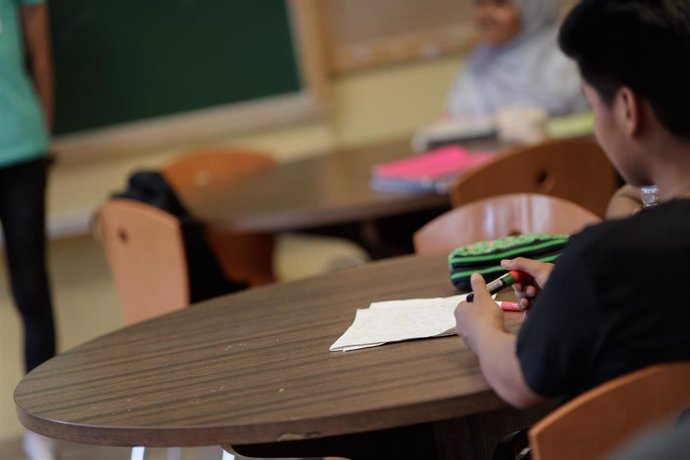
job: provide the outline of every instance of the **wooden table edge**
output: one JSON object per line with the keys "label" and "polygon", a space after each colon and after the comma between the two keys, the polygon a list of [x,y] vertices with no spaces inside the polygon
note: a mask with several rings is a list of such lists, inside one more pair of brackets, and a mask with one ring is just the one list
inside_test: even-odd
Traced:
{"label": "wooden table edge", "polygon": [[[385,409],[374,409],[346,415],[349,427],[353,424],[359,428],[355,431],[343,428],[342,415],[335,414],[329,418],[286,420],[269,424],[262,423],[228,426],[217,425],[189,427],[124,427],[91,425],[87,426],[33,416],[15,403],[17,416],[24,427],[32,431],[52,438],[85,444],[124,447],[142,446],[151,447],[188,447],[218,445],[249,445],[320,438],[373,431],[425,423],[433,423],[509,407],[489,388],[481,392],[455,398],[451,400],[440,400],[432,403],[422,402],[416,404]],[[254,426],[261,426],[261,431],[273,432],[273,436],[260,436]]]}

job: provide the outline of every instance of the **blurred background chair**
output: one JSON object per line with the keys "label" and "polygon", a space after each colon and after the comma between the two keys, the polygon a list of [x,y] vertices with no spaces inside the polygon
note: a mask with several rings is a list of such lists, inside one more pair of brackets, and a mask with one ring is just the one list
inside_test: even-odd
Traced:
{"label": "blurred background chair", "polygon": [[[97,237],[103,245],[114,282],[122,307],[125,322],[130,325],[142,321],[189,306],[190,290],[185,252],[180,221],[177,218],[150,205],[127,199],[113,199],[103,204],[95,215],[95,229]],[[143,460],[145,455],[145,447],[132,447],[131,460]],[[179,458],[179,449],[173,448],[168,450],[168,459]]]}
{"label": "blurred background chair", "polygon": [[676,422],[681,415],[690,408],[690,363],[671,363],[652,366],[623,376],[594,388],[557,409],[532,427],[529,431],[529,440],[533,460],[551,460],[600,459],[624,442],[642,431],[664,421]]}
{"label": "blurred background chair", "polygon": [[173,216],[148,204],[126,199],[113,199],[104,203],[97,211],[94,222],[96,235],[104,248],[126,323],[131,324],[186,307],[190,302],[190,287],[186,257],[180,221]]}
{"label": "blurred background chair", "polygon": [[572,234],[586,226],[602,220],[593,213],[576,204],[560,198],[543,195],[526,193],[502,195],[472,202],[448,211],[428,223],[416,232],[413,237],[415,252],[420,254],[445,253],[460,246],[483,240],[494,240],[511,235],[531,233],[559,233]]}
{"label": "blurred background chair", "polygon": [[[184,308],[190,304],[192,288],[190,284],[189,270],[182,225],[178,218],[151,205],[130,199],[113,198],[101,205],[95,215],[94,228],[97,238],[103,245],[114,282],[122,307],[125,322],[129,325]],[[133,447],[130,460],[143,460],[145,456],[145,447]],[[180,460],[180,448],[167,448],[167,460]],[[233,459],[232,455],[223,452],[223,459]]]}
{"label": "blurred background chair", "polygon": [[[184,196],[193,193],[198,193],[205,188],[216,186],[228,187],[230,193],[233,186],[240,186],[244,182],[274,167],[276,161],[266,152],[243,149],[216,148],[212,149],[193,151],[178,157],[163,168],[162,174],[184,204]],[[274,238],[273,234],[257,233],[237,233],[208,228],[205,232],[207,241],[217,258],[226,276],[234,281],[246,283],[250,286],[256,286],[276,281],[273,268]]]}
{"label": "blurred background chair", "polygon": [[510,193],[536,193],[554,196],[571,201],[591,211],[600,217],[604,217],[608,203],[618,186],[618,176],[605,154],[594,139],[582,138],[549,141],[530,146],[511,149],[496,156],[496,158],[482,166],[461,176],[451,185],[449,193],[454,208],[486,197]]}

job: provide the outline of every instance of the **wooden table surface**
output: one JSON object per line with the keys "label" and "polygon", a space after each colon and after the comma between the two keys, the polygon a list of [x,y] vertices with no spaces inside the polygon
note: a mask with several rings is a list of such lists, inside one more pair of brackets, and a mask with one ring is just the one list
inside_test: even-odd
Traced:
{"label": "wooden table surface", "polygon": [[[279,165],[248,182],[235,187],[219,186],[205,186],[186,192],[183,201],[188,210],[199,220],[216,228],[241,232],[278,232],[336,224],[355,222],[405,213],[438,208],[449,205],[448,195],[429,195],[374,192],[369,185],[373,165],[406,157],[413,154],[408,139],[373,146],[344,150]],[[495,139],[469,142],[468,147],[478,149],[496,149],[498,145]]]}
{"label": "wooden table surface", "polygon": [[[357,308],[366,308],[371,301],[421,297],[446,296],[456,294],[449,282],[445,256],[410,256],[373,263],[319,277],[254,289],[217,299],[108,334],[57,356],[28,374],[15,389],[15,400],[20,421],[29,429],[56,438],[91,444],[130,446],[188,446],[217,444],[246,445],[325,437],[443,420],[505,407],[482,378],[477,360],[457,336],[405,342],[351,352],[329,352],[329,346],[351,325]],[[521,322],[520,314],[507,314],[508,328],[515,330]]]}

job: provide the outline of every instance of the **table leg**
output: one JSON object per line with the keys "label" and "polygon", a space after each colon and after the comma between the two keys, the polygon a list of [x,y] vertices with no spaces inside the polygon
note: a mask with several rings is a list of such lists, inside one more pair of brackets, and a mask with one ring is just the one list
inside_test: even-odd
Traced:
{"label": "table leg", "polygon": [[144,460],[145,452],[145,447],[143,446],[137,446],[132,448],[131,455],[131,460]]}

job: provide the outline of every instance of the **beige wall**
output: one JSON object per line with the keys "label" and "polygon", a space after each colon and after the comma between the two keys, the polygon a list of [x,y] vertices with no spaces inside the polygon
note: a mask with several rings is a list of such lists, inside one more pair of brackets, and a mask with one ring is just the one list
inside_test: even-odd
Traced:
{"label": "beige wall", "polygon": [[[280,161],[289,161],[327,151],[333,148],[354,146],[410,136],[414,129],[430,122],[441,112],[448,87],[458,65],[459,56],[404,65],[350,75],[333,82],[329,90],[332,100],[332,111],[326,119],[228,140],[222,143],[247,145],[271,150]],[[59,346],[63,350],[119,327],[123,324],[113,286],[100,248],[87,235],[51,240],[50,259],[58,324]],[[110,157],[57,165],[53,173],[49,199],[52,227],[70,232],[80,227],[95,207],[113,191],[122,188],[129,172],[140,167],[157,167],[183,148],[134,156]],[[20,326],[7,291],[6,273],[0,268],[0,439],[20,434],[21,427],[15,417],[11,391],[21,377]]]}

